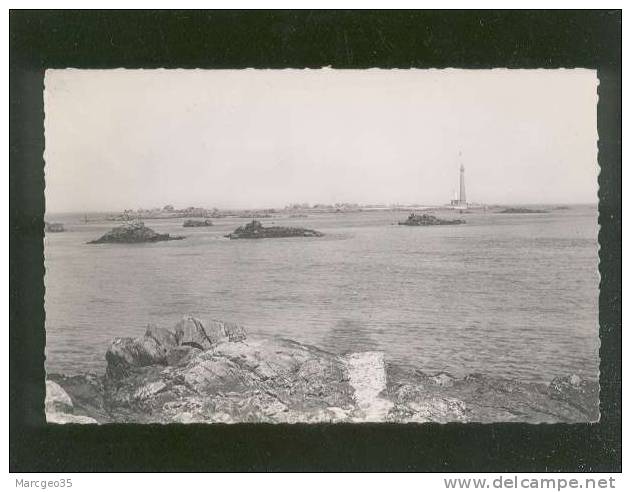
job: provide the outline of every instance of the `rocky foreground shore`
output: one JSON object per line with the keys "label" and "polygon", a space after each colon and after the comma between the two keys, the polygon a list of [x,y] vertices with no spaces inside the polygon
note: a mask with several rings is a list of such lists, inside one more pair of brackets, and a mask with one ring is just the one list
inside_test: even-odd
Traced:
{"label": "rocky foreground shore", "polygon": [[118,422],[141,423],[226,423],[249,422],[287,423],[356,422],[492,422],[505,421],[539,423],[544,422],[591,422],[599,419],[597,382],[584,380],[575,375],[556,379],[549,384],[524,383],[474,374],[460,379],[445,373],[426,374],[415,368],[388,364],[381,352],[363,352],[340,356],[287,339],[271,338],[249,339],[240,325],[218,321],[205,322],[187,315],[171,331],[150,325],[142,338],[116,338],[106,352],[107,367],[105,375],[88,374],[73,376],[49,374],[47,382],[46,415],[49,423],[99,423]]}

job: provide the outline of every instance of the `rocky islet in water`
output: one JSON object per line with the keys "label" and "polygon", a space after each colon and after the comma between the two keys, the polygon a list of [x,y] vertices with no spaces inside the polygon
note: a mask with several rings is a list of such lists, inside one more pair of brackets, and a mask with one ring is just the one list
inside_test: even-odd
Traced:
{"label": "rocky islet in water", "polygon": [[445,219],[441,219],[435,216],[427,214],[418,214],[412,213],[406,220],[398,223],[399,225],[414,226],[424,226],[447,225],[454,225],[463,224],[466,222],[464,220],[460,219],[449,220]]}
{"label": "rocky islet in water", "polygon": [[107,368],[103,376],[88,374],[72,376],[49,373],[46,388],[46,416],[49,423],[105,423],[109,422],[160,423],[225,423],[248,422],[288,423],[299,422],[501,422],[594,422],[599,419],[598,400],[598,383],[574,375],[554,379],[550,384],[521,382],[475,374],[459,379],[446,373],[426,374],[413,367],[388,364],[382,351],[337,355],[292,340],[277,338],[248,338],[244,329],[236,324],[214,320],[207,322],[185,315],[172,331],[150,325],[141,338],[116,338],[106,352]]}
{"label": "rocky islet in water", "polygon": [[513,207],[511,208],[507,208],[496,213],[509,214],[536,214],[547,213],[547,211],[545,210],[536,209],[532,209],[517,207]]}
{"label": "rocky islet in water", "polygon": [[172,236],[169,234],[163,234],[157,233],[152,229],[147,227],[141,222],[137,222],[132,224],[127,224],[114,228],[110,231],[99,238],[88,243],[89,244],[116,243],[130,244],[131,243],[149,243],[161,241],[178,240],[184,239],[184,236]]}
{"label": "rocky islet in water", "polygon": [[64,232],[65,232],[65,228],[63,223],[57,223],[45,222],[45,232],[53,233]]}
{"label": "rocky islet in water", "polygon": [[195,219],[190,219],[185,221],[182,225],[184,227],[208,227],[213,226],[213,222],[211,220],[207,219],[203,220]]}
{"label": "rocky islet in water", "polygon": [[254,220],[253,221],[236,229],[231,233],[225,236],[231,239],[251,239],[274,238],[299,237],[320,237],[324,235],[321,232],[309,229],[298,227],[284,227],[278,226],[264,227],[260,221]]}

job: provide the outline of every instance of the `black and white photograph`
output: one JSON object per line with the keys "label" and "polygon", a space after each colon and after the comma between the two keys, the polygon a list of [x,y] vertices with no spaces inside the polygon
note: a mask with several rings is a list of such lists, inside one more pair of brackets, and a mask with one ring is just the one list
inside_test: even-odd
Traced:
{"label": "black and white photograph", "polygon": [[145,5],[114,0],[108,7],[30,10],[24,4],[9,11],[9,198],[8,367],[9,483],[17,489],[136,490],[255,490],[259,492],[319,492],[323,490],[622,489],[622,10],[523,4],[524,11],[448,3],[425,9],[395,1],[388,4],[245,5]]}
{"label": "black and white photograph", "polygon": [[594,70],[337,70],[326,68],[311,70],[47,70],[45,77],[45,201],[46,416],[49,423],[240,423],[483,422],[574,423],[599,421],[598,247],[597,198],[597,76]]}

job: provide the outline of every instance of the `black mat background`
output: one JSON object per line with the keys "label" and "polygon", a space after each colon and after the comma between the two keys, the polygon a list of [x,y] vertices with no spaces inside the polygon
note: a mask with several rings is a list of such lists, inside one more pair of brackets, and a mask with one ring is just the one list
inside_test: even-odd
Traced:
{"label": "black mat background", "polygon": [[[10,15],[10,471],[420,471],[428,472],[535,471],[619,471],[621,467],[621,11],[111,11],[12,11]],[[600,80],[598,113],[600,182],[599,204],[601,276],[600,307],[601,360],[601,422],[594,425],[451,424],[447,425],[191,425],[145,426],[138,425],[66,426],[46,425],[43,412],[44,386],[43,228],[44,194],[43,74],[46,67],[114,68],[119,67],[244,68],[320,67],[328,64],[335,68],[399,67],[524,68],[597,67]]]}

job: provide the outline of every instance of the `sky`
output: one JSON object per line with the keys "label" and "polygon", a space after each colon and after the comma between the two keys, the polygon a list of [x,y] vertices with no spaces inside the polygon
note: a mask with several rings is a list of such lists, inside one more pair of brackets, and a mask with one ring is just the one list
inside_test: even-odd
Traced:
{"label": "sky", "polygon": [[557,70],[335,70],[326,68],[314,70],[46,70],[45,80],[45,192],[47,212],[112,211],[163,206],[237,208],[282,207],[289,203],[445,204],[454,197],[461,163],[465,166],[467,201],[490,204],[597,203],[597,72],[585,69]]}

